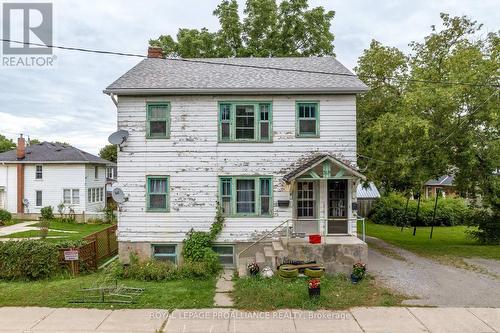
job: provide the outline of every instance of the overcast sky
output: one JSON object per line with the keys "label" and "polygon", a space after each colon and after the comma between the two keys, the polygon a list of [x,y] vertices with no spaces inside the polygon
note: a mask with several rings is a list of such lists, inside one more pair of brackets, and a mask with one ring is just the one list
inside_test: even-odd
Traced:
{"label": "overcast sky", "polygon": [[[102,93],[103,89],[141,59],[55,50],[57,58],[53,68],[40,69],[24,68],[8,68],[0,65],[0,133],[15,140],[19,132],[41,140],[67,142],[91,153],[98,153],[99,148],[107,144],[107,136],[116,129],[116,109],[110,98]],[[128,0],[54,0],[54,44],[115,51],[146,54],[148,40],[163,34],[175,34],[179,27],[201,28],[206,27],[214,32],[218,27],[217,19],[211,14],[219,0],[146,1]],[[310,1],[311,6],[321,5],[336,12],[331,31],[335,34],[335,52],[339,60],[351,69],[356,65],[357,59],[373,38],[385,44],[408,50],[408,43],[413,40],[421,41],[429,32],[432,24],[440,24],[439,13],[446,12],[452,15],[467,15],[484,24],[484,32],[499,30],[500,8],[498,0],[378,0],[318,1]],[[245,1],[239,1],[241,12]]]}

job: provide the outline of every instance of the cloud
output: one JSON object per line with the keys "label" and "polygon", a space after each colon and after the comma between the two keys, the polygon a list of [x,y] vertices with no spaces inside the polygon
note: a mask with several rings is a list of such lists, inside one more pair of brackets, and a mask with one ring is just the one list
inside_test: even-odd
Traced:
{"label": "cloud", "polygon": [[[14,139],[21,132],[42,140],[65,141],[92,153],[97,153],[99,148],[107,144],[107,136],[116,129],[116,109],[110,98],[102,93],[103,89],[140,60],[133,58],[55,50],[57,56],[56,67],[47,69],[0,68],[0,132]],[[218,21],[211,13],[220,0],[205,1],[193,0],[175,1],[153,0],[145,2],[130,0],[85,0],[56,0],[54,4],[54,44],[145,54],[148,40],[163,34],[175,34],[180,27],[206,27],[211,30],[218,29]],[[340,61],[350,68],[355,67],[358,56],[369,44],[372,38],[407,51],[410,40],[421,40],[430,30],[428,26],[439,23],[439,12],[444,11],[456,16],[466,14],[486,24],[486,31],[498,29],[499,16],[496,0],[469,1],[449,0],[395,1],[376,1],[364,0],[342,1],[310,0],[311,7],[321,5],[327,9],[336,11],[332,29],[336,37],[335,51]],[[243,9],[244,1],[240,0],[240,13]]]}

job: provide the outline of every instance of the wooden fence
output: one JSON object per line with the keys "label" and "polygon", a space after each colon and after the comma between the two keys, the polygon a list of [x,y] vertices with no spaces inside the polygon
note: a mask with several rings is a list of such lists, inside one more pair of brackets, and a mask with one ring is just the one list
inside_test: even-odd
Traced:
{"label": "wooden fence", "polygon": [[[85,237],[86,244],[74,249],[59,249],[59,261],[61,265],[65,266],[75,274],[77,274],[81,271],[93,271],[97,270],[99,262],[104,259],[109,258],[118,253],[118,245],[116,233],[117,226],[113,225],[105,229],[92,234]],[[67,261],[64,256],[64,252],[70,250],[78,250],[78,261]]]}

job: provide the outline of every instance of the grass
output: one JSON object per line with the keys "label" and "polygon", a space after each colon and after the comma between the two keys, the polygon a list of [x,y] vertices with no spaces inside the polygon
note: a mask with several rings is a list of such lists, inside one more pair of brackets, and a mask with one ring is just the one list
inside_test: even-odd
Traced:
{"label": "grass", "polygon": [[[91,224],[75,223],[71,223],[56,221],[51,221],[49,228],[53,230],[49,230],[48,236],[58,236],[58,238],[47,238],[46,241],[51,242],[58,242],[62,240],[79,240],[93,233],[104,229],[112,225],[110,224]],[[29,230],[3,236],[0,238],[18,238],[39,237],[39,230]],[[65,231],[76,231],[71,233],[67,233],[58,231],[58,230]],[[39,223],[35,223],[28,226],[37,227]]]}
{"label": "grass", "polygon": [[[416,235],[413,237],[413,228],[406,228],[401,232],[401,227],[387,225],[383,225],[367,222],[366,225],[366,232],[368,236],[372,236],[383,240],[391,244],[410,251],[422,256],[438,260],[444,262],[456,262],[464,258],[471,258],[475,257],[480,258],[500,260],[500,246],[496,245],[483,245],[468,237],[466,232],[469,228],[464,226],[442,227],[434,227],[433,238],[429,238],[431,227],[417,227]],[[361,230],[361,224],[359,224],[357,229]]]}
{"label": "grass", "polygon": [[316,300],[310,300],[308,293],[308,278],[298,278],[292,282],[284,281],[280,277],[262,278],[257,277],[237,279],[234,285],[233,296],[236,308],[247,310],[258,310],[262,311],[289,308],[314,310],[319,309],[344,309],[356,306],[391,306],[398,305],[406,298],[376,284],[375,280],[369,276],[356,285],[352,284],[348,278],[343,275],[337,275],[332,277],[321,278],[321,297]]}
{"label": "grass", "polygon": [[187,308],[202,308],[213,307],[213,300],[215,292],[215,279],[205,280],[183,280],[159,282],[147,282],[131,280],[121,280],[117,283],[132,287],[146,288],[143,295],[138,298],[136,304],[69,303],[72,299],[78,299],[80,294],[78,290],[82,287],[95,287],[100,285],[99,281],[104,281],[106,275],[102,272],[71,278],[64,276],[47,280],[27,282],[17,281],[0,281],[0,306],[32,306],[55,307],[79,307],[109,309],[114,308],[159,308],[164,309]]}

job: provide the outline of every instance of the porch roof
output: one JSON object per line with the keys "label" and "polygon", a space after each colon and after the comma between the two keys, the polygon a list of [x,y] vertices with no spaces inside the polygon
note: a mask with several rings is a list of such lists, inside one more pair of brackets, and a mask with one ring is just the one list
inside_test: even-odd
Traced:
{"label": "porch roof", "polygon": [[317,154],[302,163],[294,170],[284,176],[283,180],[288,183],[292,181],[311,170],[318,165],[328,160],[329,161],[341,169],[346,171],[354,176],[363,180],[367,178],[356,169],[350,165],[338,159],[332,155],[324,153],[326,154]]}

